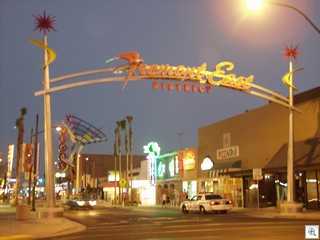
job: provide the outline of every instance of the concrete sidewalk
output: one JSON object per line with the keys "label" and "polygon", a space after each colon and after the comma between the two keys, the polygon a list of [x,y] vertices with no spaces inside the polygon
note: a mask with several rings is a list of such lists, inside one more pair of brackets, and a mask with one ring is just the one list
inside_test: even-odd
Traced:
{"label": "concrete sidewalk", "polygon": [[11,207],[7,205],[0,204],[0,240],[21,239],[36,239],[44,237],[52,237],[85,230],[87,228],[80,224],[70,220],[64,217],[56,218],[47,218],[40,219],[36,217],[36,212],[30,212],[30,217],[25,220],[17,220],[16,213],[16,207]]}
{"label": "concrete sidewalk", "polygon": [[320,222],[320,210],[309,210],[303,209],[303,212],[297,213],[281,213],[280,210],[275,207],[269,207],[265,208],[234,208],[230,211],[235,212],[237,212],[248,215],[256,217],[267,218],[287,218],[306,219],[310,219],[319,220],[319,224]]}
{"label": "concrete sidewalk", "polygon": [[[83,231],[86,227],[64,217],[60,218],[38,219],[35,212],[30,212],[30,218],[26,220],[17,220],[16,215],[16,208],[5,204],[0,204],[0,240],[21,239],[37,239],[45,237],[50,237],[64,235],[70,233]],[[297,218],[319,220],[320,224],[320,210],[306,210],[301,213],[291,214],[293,213],[288,214],[280,213],[277,208],[269,207],[271,208],[262,208],[258,209],[248,208],[233,208],[229,213],[242,214],[256,217],[267,218]],[[99,207],[115,207],[105,202],[99,200]],[[140,205],[133,208],[156,207],[161,208],[161,205],[151,206],[145,206]],[[180,210],[179,207],[168,206],[165,208],[170,209]],[[117,206],[118,207],[128,207],[126,206]]]}

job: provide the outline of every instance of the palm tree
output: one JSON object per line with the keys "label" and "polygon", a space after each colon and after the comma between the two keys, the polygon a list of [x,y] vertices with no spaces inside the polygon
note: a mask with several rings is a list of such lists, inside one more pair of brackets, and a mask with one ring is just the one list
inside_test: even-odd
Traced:
{"label": "palm tree", "polygon": [[16,127],[18,127],[18,131],[17,148],[17,157],[16,176],[16,181],[15,198],[14,205],[17,206],[18,204],[18,199],[20,187],[20,176],[21,168],[22,148],[23,144],[24,126],[24,117],[27,113],[27,109],[25,107],[20,109],[20,117],[16,119]]}
{"label": "palm tree", "polygon": [[132,185],[133,177],[133,167],[132,150],[133,146],[132,141],[132,126],[131,124],[133,119],[131,115],[129,116],[127,116],[127,120],[129,124],[129,141],[130,149],[129,147],[130,155],[130,190],[131,188],[130,195],[130,199],[131,205],[133,202]]}
{"label": "palm tree", "polygon": [[117,147],[117,140],[119,129],[120,128],[115,128],[115,132],[114,147],[114,157],[115,171],[114,169],[115,173],[115,177],[114,190],[114,203],[116,203],[116,190],[117,180],[116,182],[117,176],[117,170],[116,163]]}
{"label": "palm tree", "polygon": [[125,119],[121,121],[122,127],[125,133],[125,144],[126,160],[126,190],[127,188],[126,193],[126,202],[128,202],[129,198],[129,192],[128,187],[129,189],[128,174],[128,165],[129,167],[128,162],[128,139],[126,125],[126,121]]}
{"label": "palm tree", "polygon": [[[122,164],[121,151],[122,147],[121,140],[121,121],[117,121],[117,126],[118,132],[117,136],[118,148],[119,167],[119,183],[122,178],[122,166],[121,162]],[[119,204],[123,203],[122,202],[122,196],[120,188],[120,185],[119,188]]]}

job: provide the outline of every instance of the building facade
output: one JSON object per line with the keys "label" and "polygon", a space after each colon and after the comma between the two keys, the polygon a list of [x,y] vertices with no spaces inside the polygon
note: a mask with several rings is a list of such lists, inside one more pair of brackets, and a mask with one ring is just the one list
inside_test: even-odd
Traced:
{"label": "building facade", "polygon": [[[233,199],[236,206],[253,207],[259,202],[261,207],[266,206],[275,206],[286,199],[287,187],[287,171],[288,121],[289,116],[288,109],[274,103],[270,103],[264,106],[243,113],[225,120],[198,129],[198,153],[199,163],[197,176],[200,186],[206,190],[217,192],[226,197]],[[320,87],[308,91],[294,96],[294,104],[302,113],[294,112],[294,154],[295,176],[295,201],[300,201],[308,208],[320,208],[320,110]],[[253,169],[261,169],[261,180],[257,181],[253,175]],[[212,168],[200,169],[204,161],[212,162]]]}
{"label": "building facade", "polygon": [[196,169],[197,165],[197,154],[198,156],[197,148],[193,147],[187,149],[169,153],[163,154],[158,157],[156,163],[156,194],[157,204],[162,204],[164,196],[167,198],[167,203],[173,206],[179,205],[181,201],[188,197],[190,198],[198,192],[197,183],[197,173]]}

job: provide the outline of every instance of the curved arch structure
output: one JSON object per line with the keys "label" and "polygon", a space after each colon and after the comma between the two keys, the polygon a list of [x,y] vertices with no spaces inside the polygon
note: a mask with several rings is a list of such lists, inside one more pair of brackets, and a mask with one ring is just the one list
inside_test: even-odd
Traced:
{"label": "curved arch structure", "polygon": [[[237,77],[235,74],[231,73],[234,67],[233,63],[229,62],[221,62],[217,64],[214,71],[208,71],[205,63],[198,67],[186,67],[182,65],[176,66],[154,64],[150,65],[145,64],[143,60],[139,58],[139,53],[135,52],[126,52],[119,55],[106,61],[108,63],[117,59],[124,59],[128,62],[117,67],[93,70],[71,74],[51,79],[49,72],[49,64],[55,60],[55,53],[47,44],[47,36],[44,34],[43,45],[36,41],[30,41],[34,44],[44,49],[44,62],[43,66],[44,76],[43,81],[44,89],[33,94],[36,96],[44,95],[44,109],[45,149],[45,172],[49,179],[46,183],[47,193],[47,205],[50,209],[55,207],[55,197],[53,177],[52,144],[51,121],[51,106],[50,93],[77,87],[95,84],[111,82],[124,82],[122,89],[123,90],[129,81],[138,80],[167,80],[180,82],[179,84],[186,82],[191,82],[193,87],[198,88],[200,92],[206,89],[210,92],[211,87],[217,86],[224,87],[236,90],[274,102],[288,108],[291,116],[293,111],[302,112],[293,106],[292,97],[292,91],[294,87],[292,84],[292,77],[293,73],[302,69],[290,69],[283,78],[283,82],[290,88],[289,99],[277,93],[253,83],[254,75],[246,77],[242,76]],[[118,77],[113,76],[99,79],[92,79],[64,84],[52,87],[50,85],[63,81],[80,77],[93,75],[101,73],[124,74]],[[292,133],[289,137],[291,143],[293,137]],[[157,83],[152,86],[157,89]],[[290,193],[293,189],[290,183]],[[288,152],[293,150],[288,147]],[[170,86],[172,91],[172,82]],[[292,156],[291,160],[287,162],[292,162]]]}
{"label": "curved arch structure", "polygon": [[[129,62],[116,67],[93,70],[66,75],[51,79],[50,83],[55,83],[80,77],[104,73],[121,74],[123,76],[114,76],[102,78],[92,79],[69,83],[63,84],[35,92],[35,96],[46,95],[44,94],[82,86],[112,82],[124,82],[122,89],[123,90],[128,82],[128,81],[143,80],[162,80],[177,81],[183,83],[188,82],[198,86],[199,91],[203,91],[206,88],[208,93],[211,87],[224,87],[244,92],[245,93],[262,98],[281,105],[287,108],[300,112],[300,110],[290,105],[288,98],[268,89],[253,83],[254,78],[253,74],[247,77],[241,76],[237,76],[230,72],[234,69],[234,64],[230,62],[221,62],[216,65],[214,71],[208,71],[206,63],[204,63],[198,67],[186,67],[182,65],[176,66],[154,64],[150,65],[145,64],[143,60],[139,58],[139,54],[136,52],[126,52],[106,61],[107,63],[117,59],[124,59]],[[298,68],[286,73],[283,78],[284,83],[294,72],[304,69],[302,68]],[[178,89],[179,84],[178,82],[177,87]]]}

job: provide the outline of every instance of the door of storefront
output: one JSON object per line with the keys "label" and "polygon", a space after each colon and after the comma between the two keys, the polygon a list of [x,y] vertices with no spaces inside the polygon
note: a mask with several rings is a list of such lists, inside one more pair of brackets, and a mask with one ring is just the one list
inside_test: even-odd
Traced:
{"label": "door of storefront", "polygon": [[316,208],[320,208],[320,199],[319,201],[320,193],[320,185],[319,181],[320,175],[320,170],[312,170],[310,171],[306,171],[306,195],[307,193],[306,202],[306,207],[309,208],[313,209]]}

